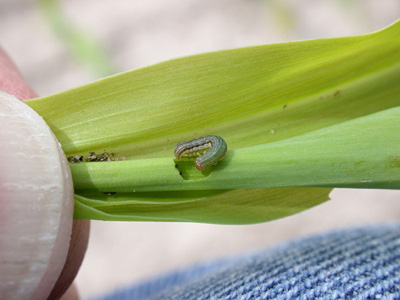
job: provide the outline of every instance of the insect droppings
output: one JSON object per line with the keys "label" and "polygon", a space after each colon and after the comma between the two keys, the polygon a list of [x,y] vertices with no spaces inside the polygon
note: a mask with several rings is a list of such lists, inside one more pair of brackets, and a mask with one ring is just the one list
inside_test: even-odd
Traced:
{"label": "insect droppings", "polygon": [[195,162],[195,167],[201,171],[211,166],[216,164],[224,157],[227,150],[227,145],[225,141],[219,136],[210,135],[208,136],[202,137],[188,141],[181,142],[176,145],[174,153],[176,158],[179,160],[183,157],[194,157],[198,156]]}

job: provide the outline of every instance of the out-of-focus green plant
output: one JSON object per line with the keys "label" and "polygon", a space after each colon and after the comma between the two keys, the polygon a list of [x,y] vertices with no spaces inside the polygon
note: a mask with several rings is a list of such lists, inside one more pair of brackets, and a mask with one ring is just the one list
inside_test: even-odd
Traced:
{"label": "out-of-focus green plant", "polygon": [[101,46],[92,36],[81,29],[76,27],[65,15],[60,6],[59,0],[37,0],[45,21],[46,20],[50,27],[63,43],[74,58],[85,66],[95,74],[101,77],[108,76],[115,73],[114,68],[108,56]]}
{"label": "out-of-focus green plant", "polygon": [[[400,189],[400,21],[381,31],[360,36],[304,41],[228,50],[177,59],[111,77],[58,94],[25,102],[42,115],[53,131],[67,156],[83,157],[83,162],[71,164],[76,196],[75,218],[142,221],[188,221],[231,224],[243,224],[267,221],[296,213],[327,200],[332,187],[380,188]],[[202,173],[196,170],[192,162],[175,162],[173,154],[175,145],[179,142],[211,134],[224,137],[228,145],[227,156],[210,170]],[[102,162],[84,162],[95,156],[92,152],[121,160]]]}

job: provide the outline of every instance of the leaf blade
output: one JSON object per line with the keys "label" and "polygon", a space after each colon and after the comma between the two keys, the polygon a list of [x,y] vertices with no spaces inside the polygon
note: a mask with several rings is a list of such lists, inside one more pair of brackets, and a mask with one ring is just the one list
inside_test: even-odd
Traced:
{"label": "leaf blade", "polygon": [[[189,202],[184,196],[178,201],[168,202],[160,199],[152,193],[142,193],[142,200],[140,204],[132,200],[120,200],[116,195],[109,196],[103,195],[100,200],[94,200],[81,195],[75,195],[75,199],[78,209],[75,210],[75,219],[92,219],[118,221],[133,221],[194,222],[221,224],[250,224],[264,222],[294,214],[319,204],[329,199],[330,189],[318,188],[286,188],[284,189],[260,189],[223,191],[214,196],[202,197],[197,198],[192,195]],[[172,194],[176,197],[176,193]],[[145,194],[148,194],[146,199]]]}
{"label": "leaf blade", "polygon": [[[30,106],[43,116],[57,137],[67,155],[84,155],[91,151],[108,151],[127,158],[125,162],[99,163],[71,165],[76,186],[76,218],[93,218],[113,220],[167,220],[172,212],[174,220],[219,223],[253,223],[291,214],[297,202],[306,203],[297,212],[326,200],[332,188],[278,188],[258,189],[259,187],[311,185],[380,188],[399,188],[397,168],[398,138],[398,122],[389,116],[400,104],[400,21],[384,30],[361,36],[290,43],[229,50],[178,59],[107,78],[94,83],[55,95],[27,101]],[[220,162],[209,176],[200,180],[183,180],[173,165],[173,149],[176,143],[209,134],[218,134],[228,142],[228,156]],[[213,191],[237,188],[193,202],[191,206],[182,207],[184,202],[158,204],[156,190],[172,191],[177,198],[183,190],[195,191],[204,190]],[[363,145],[375,150],[362,153],[368,162],[349,176],[357,161],[357,143],[351,143],[351,130],[360,133]],[[337,170],[312,159],[318,156],[319,144],[333,147],[324,158],[327,162],[345,162]],[[281,199],[285,204],[282,211],[271,215],[256,203],[262,203],[264,208],[268,207],[268,199]],[[242,207],[248,217],[243,219],[234,207],[243,195],[243,187],[252,187],[246,193],[249,200]],[[372,170],[380,174],[369,184],[361,180]],[[134,191],[151,191],[138,205]],[[98,192],[118,192],[108,203]],[[368,140],[369,129],[382,144],[371,144]],[[343,147],[335,137],[335,133],[349,142],[350,148]],[[266,148],[272,156],[264,155],[258,150]],[[129,199],[119,196],[120,192],[129,192]],[[88,194],[97,195],[98,199],[86,198]],[[294,154],[299,144],[302,148],[301,153]],[[230,203],[225,202],[226,193],[230,195]],[[107,170],[109,166],[119,166],[113,170]],[[341,133],[342,128],[347,130],[347,136]],[[341,155],[335,157],[336,147]],[[275,173],[271,174],[270,166],[274,167]],[[256,214],[258,208],[263,215]],[[376,124],[381,130],[374,130]],[[372,117],[374,122],[366,122]],[[331,176],[333,170],[337,176]]]}
{"label": "leaf blade", "polygon": [[[209,134],[218,134],[227,140],[230,150],[283,139],[368,114],[400,105],[399,92],[400,43],[398,37],[400,33],[400,21],[391,27],[376,33],[353,37],[307,41],[228,50],[198,55],[174,60],[114,76],[55,95],[32,100],[26,102],[45,118],[62,145],[67,155],[86,154],[90,151],[104,151],[115,152],[128,158],[161,157],[169,155],[176,143]],[[61,105],[63,110],[54,110]],[[390,84],[386,83],[388,78],[392,79]]]}

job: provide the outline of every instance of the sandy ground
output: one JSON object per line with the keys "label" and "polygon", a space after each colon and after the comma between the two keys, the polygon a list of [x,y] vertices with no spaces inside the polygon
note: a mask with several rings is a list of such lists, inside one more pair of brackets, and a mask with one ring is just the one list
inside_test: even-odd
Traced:
{"label": "sandy ground", "polygon": [[[370,0],[350,1],[295,1],[224,0],[218,1],[174,0],[120,1],[70,0],[63,3],[63,9],[75,25],[90,33],[104,46],[117,72],[125,71],[173,58],[208,51],[261,44],[366,33],[387,26],[400,16],[400,2],[396,0],[378,1]],[[93,222],[89,249],[77,279],[77,284],[83,299],[172,270],[203,261],[251,250],[264,248],[284,240],[341,227],[400,220],[399,191],[337,189],[333,191],[331,201],[295,216],[263,224],[243,226],[221,226],[201,224]],[[0,43],[15,61],[28,81],[40,95],[48,95],[90,82],[98,78],[71,57],[64,44],[56,38],[42,16],[36,1],[2,0],[0,4]]]}

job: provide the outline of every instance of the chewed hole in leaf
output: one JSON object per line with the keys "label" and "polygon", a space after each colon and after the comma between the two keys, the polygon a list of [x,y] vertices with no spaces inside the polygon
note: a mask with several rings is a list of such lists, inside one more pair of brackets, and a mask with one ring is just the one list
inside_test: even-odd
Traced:
{"label": "chewed hole in leaf", "polygon": [[213,166],[209,167],[202,171],[197,170],[195,167],[194,163],[195,159],[192,159],[184,158],[180,161],[176,159],[174,160],[175,164],[175,167],[179,173],[181,177],[185,180],[196,180],[205,178],[209,176],[213,169]]}

